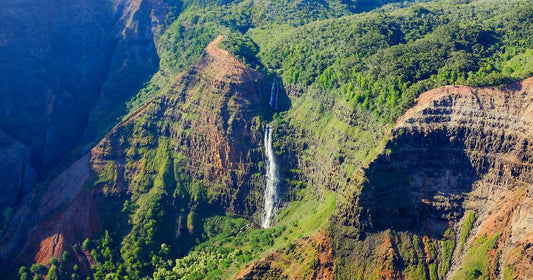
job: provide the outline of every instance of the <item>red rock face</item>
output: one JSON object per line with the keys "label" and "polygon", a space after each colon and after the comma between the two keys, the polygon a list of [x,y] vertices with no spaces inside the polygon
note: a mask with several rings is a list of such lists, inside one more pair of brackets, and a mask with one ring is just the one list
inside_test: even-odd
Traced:
{"label": "red rock face", "polygon": [[[102,170],[110,160],[120,162],[125,162],[124,148],[134,144],[134,140],[124,144],[117,143],[120,138],[130,137],[138,119],[158,120],[167,123],[150,132],[155,137],[163,136],[172,139],[175,151],[181,153],[186,157],[185,168],[191,177],[201,179],[210,188],[217,189],[222,195],[218,198],[222,204],[228,207],[233,211],[251,213],[255,204],[245,197],[249,191],[251,169],[255,168],[254,163],[261,161],[262,154],[256,149],[262,144],[261,128],[259,124],[258,113],[265,105],[269,91],[263,74],[247,68],[226,51],[216,47],[222,36],[208,45],[198,62],[177,76],[166,94],[153,100],[147,105],[118,126],[95,148],[92,160],[96,170]],[[130,182],[135,181],[142,167],[136,166],[124,173],[128,174],[123,179],[126,185]],[[110,154],[100,152],[110,149]]]}
{"label": "red rock face", "polygon": [[[473,242],[484,235],[489,236],[500,234],[497,250],[489,256],[492,264],[491,271],[492,277],[501,277],[504,269],[513,266],[507,264],[508,255],[518,247],[522,247],[524,243],[528,243],[532,236],[531,225],[525,221],[533,218],[533,212],[529,211],[533,202],[530,194],[530,188],[533,183],[533,144],[533,78],[501,89],[489,88],[477,89],[462,87],[447,87],[423,94],[418,100],[418,104],[399,121],[397,128],[414,129],[425,132],[445,128],[448,132],[450,140],[464,143],[464,150],[479,178],[472,184],[470,193],[461,207],[476,212],[477,222],[468,241]],[[455,254],[454,264],[450,273],[452,276],[461,266],[466,250]],[[526,279],[525,270],[517,268],[515,277]]]}
{"label": "red rock face", "polygon": [[[251,164],[260,160],[258,151],[253,151],[259,146],[262,140],[261,135],[256,133],[261,129],[258,122],[257,113],[265,104],[269,88],[265,84],[265,78],[261,73],[247,69],[244,65],[231,56],[227,51],[220,49],[215,45],[222,39],[219,37],[207,47],[198,64],[193,67],[187,75],[196,79],[196,83],[204,83],[196,89],[198,94],[190,94],[185,97],[185,106],[168,109],[167,114],[179,116],[184,127],[191,127],[189,135],[186,139],[188,149],[183,151],[190,160],[188,169],[194,177],[203,176],[206,183],[214,185],[222,181],[226,189],[222,191],[234,209],[242,211],[245,201],[235,198],[243,185],[248,184]],[[199,114],[199,119],[187,120],[183,114]]]}
{"label": "red rock face", "polygon": [[[60,259],[64,251],[68,251],[73,255],[72,245],[78,243],[85,238],[89,236],[93,236],[99,229],[99,220],[95,205],[90,194],[84,193],[73,200],[65,210],[51,220],[47,221],[34,230],[38,231],[32,237],[23,250],[30,252],[36,248],[39,250],[33,256],[33,263],[47,263],[53,257]],[[31,256],[20,256],[23,258]]]}
{"label": "red rock face", "polygon": [[[216,196],[212,198],[220,208],[249,215],[254,212],[256,203],[250,195],[252,188],[250,175],[258,170],[254,163],[259,162],[262,155],[257,149],[262,146],[262,136],[257,111],[266,104],[269,87],[261,73],[248,69],[227,52],[218,48],[220,37],[209,45],[197,63],[176,77],[168,92],[156,98],[126,120],[117,125],[91,152],[79,160],[45,186],[45,193],[33,196],[33,201],[39,201],[37,209],[32,209],[32,198],[15,213],[14,222],[0,248],[2,259],[14,259],[13,268],[20,264],[47,263],[51,257],[60,258],[65,249],[76,257],[82,271],[89,271],[92,259],[79,250],[75,251],[71,245],[80,244],[86,237],[94,237],[102,228],[101,214],[109,216],[105,207],[130,196],[145,168],[144,159],[131,160],[127,155],[129,147],[139,145],[148,150],[157,148],[158,136],[169,140],[171,150],[182,154],[185,173],[195,179],[201,179],[208,189],[212,189]],[[94,183],[98,177],[112,169],[113,178],[104,184]],[[122,207],[120,203],[120,209],[116,209],[118,216]],[[145,137],[140,137],[135,133],[142,133]]]}
{"label": "red rock face", "polygon": [[[389,229],[407,232],[440,240],[445,229],[452,227],[459,234],[464,211],[474,211],[477,220],[463,248],[456,248],[453,257],[452,266],[448,275],[452,276],[462,267],[468,248],[483,236],[501,235],[495,249],[489,252],[491,277],[500,277],[506,268],[521,265],[511,253],[529,243],[532,237],[533,227],[527,220],[533,219],[531,188],[533,180],[533,78],[501,89],[448,86],[432,90],[423,94],[418,98],[415,106],[399,119],[384,152],[373,161],[365,172],[367,180],[363,185],[360,195],[353,199],[354,208],[338,218],[344,223],[357,228],[367,234],[374,234]],[[524,269],[512,270],[518,278],[523,277]],[[413,241],[406,240],[398,242],[398,247],[407,244]]]}
{"label": "red rock face", "polygon": [[[89,154],[79,160],[55,179],[48,183],[46,193],[38,199],[33,196],[15,213],[9,228],[0,247],[2,258],[13,260],[9,264],[15,266],[23,264],[46,263],[52,257],[60,259],[64,250],[72,251],[71,246],[96,233],[99,228],[98,216],[96,211],[93,192],[84,191],[83,187],[89,177]],[[33,205],[36,200],[39,204],[36,210]]]}

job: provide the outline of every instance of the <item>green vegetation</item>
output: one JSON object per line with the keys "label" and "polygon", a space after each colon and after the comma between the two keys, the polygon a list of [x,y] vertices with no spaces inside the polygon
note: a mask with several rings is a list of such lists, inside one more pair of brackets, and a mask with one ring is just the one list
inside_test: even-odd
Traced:
{"label": "green vegetation", "polygon": [[[131,200],[125,200],[123,205],[117,205],[122,211],[122,216],[103,216],[105,227],[113,231],[105,231],[104,236],[91,246],[85,242],[82,247],[90,251],[92,257],[99,263],[94,269],[94,279],[105,279],[109,274],[118,276],[133,275],[140,277],[151,275],[156,268],[166,260],[173,256],[184,254],[202,234],[201,226],[203,217],[217,213],[216,207],[211,206],[210,196],[202,182],[188,177],[183,169],[183,156],[171,149],[171,140],[165,137],[155,137],[151,120],[142,118],[131,127],[134,137],[130,138],[130,146],[125,152],[129,162],[127,168],[138,168],[140,163],[140,172],[130,184]],[[117,176],[98,176],[101,178],[95,182],[95,186],[101,186],[105,192],[110,197],[117,193],[115,189]],[[175,230],[182,231],[181,242],[171,245],[166,242],[175,238]],[[103,174],[112,174],[117,171],[109,164],[102,169]]]}
{"label": "green vegetation", "polygon": [[[349,15],[360,9],[366,10],[370,1],[279,2],[266,0],[260,4],[247,0],[237,1],[186,1],[182,12],[176,20],[160,37],[161,73],[158,77],[179,72],[195,61],[209,41],[219,34],[226,35],[226,40],[221,45],[247,64],[280,77],[288,90],[305,94],[285,102],[290,111],[280,114],[279,120],[287,124],[284,128],[296,134],[293,140],[299,149],[306,144],[311,147],[303,151],[304,165],[312,165],[317,158],[327,159],[324,168],[329,170],[340,160],[338,176],[323,178],[317,174],[309,174],[311,181],[328,182],[329,187],[343,189],[346,185],[345,178],[350,178],[359,167],[369,162],[381,149],[379,142],[392,122],[410,106],[417,95],[426,90],[445,84],[499,85],[531,75],[531,51],[532,47],[530,18],[533,12],[529,4],[522,0],[509,1],[505,3],[486,3],[482,1],[456,1],[448,0],[408,5],[404,8],[389,8],[363,14]],[[392,1],[372,1],[377,6]],[[140,98],[154,95],[144,93]],[[161,85],[148,88],[165,88]]]}
{"label": "green vegetation", "polygon": [[249,37],[245,36],[239,36],[235,34],[228,34],[224,39],[219,45],[222,49],[228,50],[235,57],[240,61],[241,61],[250,68],[259,69],[260,63],[257,58],[258,47]]}
{"label": "green vegetation", "polygon": [[[250,30],[251,36],[261,48],[259,55],[264,65],[269,69],[276,72],[288,83],[326,90],[321,94],[336,95],[355,100],[359,107],[373,112],[387,122],[395,120],[411,103],[418,94],[430,88],[445,84],[498,85],[529,76],[533,71],[524,64],[508,62],[512,56],[518,62],[521,58],[531,61],[531,56],[524,55],[533,47],[530,37],[522,35],[532,28],[527,24],[517,24],[516,19],[526,20],[533,12],[530,6],[521,1],[489,6],[477,1],[459,5],[443,1],[442,3],[414,5],[410,8],[394,10],[388,13],[372,13],[316,22],[297,28],[259,28]],[[512,72],[509,64],[513,64],[522,70]]]}
{"label": "green vegetation", "polygon": [[419,264],[415,266],[411,266],[404,270],[407,277],[409,277],[409,279],[427,279],[429,278],[426,271],[425,267],[423,264]]}
{"label": "green vegetation", "polygon": [[21,266],[23,267],[20,267],[18,273],[19,275],[19,279],[21,280],[25,280],[29,279],[28,272],[27,268],[25,266]]}
{"label": "green vegetation", "polygon": [[465,214],[463,222],[461,229],[459,238],[458,251],[462,251],[465,242],[472,228],[475,221],[475,213],[471,211],[467,211]]}
{"label": "green vegetation", "polygon": [[30,269],[31,272],[37,274],[42,274],[47,273],[48,269],[42,264],[38,263],[40,264],[33,264]]}
{"label": "green vegetation", "polygon": [[[78,266],[70,263],[70,256],[68,251],[64,251],[61,260],[59,260],[53,257],[49,260],[48,265],[45,265],[40,263],[34,264],[30,267],[29,271],[25,266],[20,267],[18,271],[18,275],[20,280],[38,279],[48,279],[52,280],[65,279],[70,279],[74,280],[81,279],[79,275],[77,274],[78,270]],[[91,241],[87,241],[88,244]],[[74,272],[71,275],[70,272]]]}
{"label": "green vegetation", "polygon": [[[225,279],[233,276],[247,264],[277,250],[290,254],[294,241],[322,230],[332,230],[337,255],[349,257],[338,262],[337,271],[339,279],[372,279],[380,269],[401,270],[412,279],[441,279],[448,272],[455,245],[455,233],[449,229],[440,237],[420,236],[416,233],[388,231],[368,234],[365,241],[377,246],[370,248],[360,238],[360,230],[329,224],[329,218],[353,196],[360,194],[362,170],[384,147],[386,132],[422,91],[446,84],[501,85],[533,75],[533,9],[527,0],[514,0],[501,2],[445,0],[392,6],[362,14],[352,14],[394,1],[251,1],[210,1],[188,0],[168,16],[169,26],[156,38],[161,69],[128,106],[131,114],[140,107],[145,111],[132,122],[126,122],[112,131],[114,138],[98,147],[105,165],[100,166],[86,189],[102,189],[106,200],[100,206],[102,230],[95,240],[86,240],[81,246],[97,262],[92,271],[94,279],[164,279]],[[170,86],[175,76],[195,62],[207,44],[220,34],[226,37],[219,45],[245,64],[281,81],[280,111],[273,115],[265,103],[266,116],[261,115],[259,124],[271,119],[276,128],[275,149],[283,163],[282,172],[285,176],[287,205],[278,215],[275,226],[270,229],[255,229],[247,213],[235,213],[236,196],[224,177],[216,184],[207,185],[201,166],[187,167],[187,137],[197,132],[191,123],[199,118],[198,100],[184,101],[176,97],[173,106],[183,111],[182,115],[158,117],[163,110],[159,96],[174,96]],[[468,249],[464,270],[459,271],[456,277],[489,277],[488,260],[481,257],[494,247],[498,237],[494,236]],[[69,262],[69,255],[64,255],[58,264],[31,266],[30,274],[60,279],[69,277],[61,266]],[[457,247],[462,249],[475,221],[474,212],[466,212]],[[390,241],[393,253],[383,260],[376,252],[384,240]],[[260,179],[262,163],[258,163],[252,180]],[[20,279],[31,277],[26,268],[19,270]],[[212,97],[209,109],[214,111],[218,105]],[[232,171],[222,176],[232,177],[243,176]],[[205,141],[206,135],[197,135],[199,143]],[[12,213],[3,214],[5,225]],[[360,256],[371,256],[363,261]]]}
{"label": "green vegetation", "polygon": [[48,271],[46,278],[46,279],[53,280],[58,280],[57,269],[58,268],[54,265],[51,265],[51,266]]}
{"label": "green vegetation", "polygon": [[200,277],[203,279],[219,279],[228,269],[242,266],[258,256],[262,252],[270,248],[274,245],[274,240],[280,237],[287,227],[279,227],[263,230],[255,230],[251,229],[247,221],[242,219],[233,219],[219,216],[208,219],[204,222],[207,228],[206,233],[210,240],[199,245],[184,258],[176,259],[174,266],[158,266],[154,274],[154,279],[163,279],[170,276],[180,279],[196,279]]}
{"label": "green vegetation", "polygon": [[500,234],[495,234],[489,237],[484,236],[475,241],[468,250],[464,259],[462,268],[457,271],[455,275],[453,275],[453,279],[494,279],[494,266],[492,262],[495,260],[489,256],[494,255],[488,252],[497,250],[497,244]]}
{"label": "green vegetation", "polygon": [[[334,241],[338,243],[336,250],[338,256],[336,276],[340,279],[379,279],[391,272],[401,271],[404,276],[410,279],[443,279],[450,268],[452,256],[455,244],[455,234],[451,228],[446,230],[441,238],[431,238],[427,236],[422,236],[409,232],[402,231],[386,230],[368,234],[361,240],[348,237],[354,233],[347,232],[345,228],[333,224]],[[349,236],[341,239],[337,235]]]}
{"label": "green vegetation", "polygon": [[443,278],[449,270],[450,269],[451,261],[455,247],[455,233],[452,228],[448,228],[450,229],[447,229],[444,235],[444,239],[440,241],[440,242],[442,249],[442,260],[441,265],[439,271],[440,278]]}
{"label": "green vegetation", "polygon": [[174,277],[180,279],[222,279],[230,278],[252,260],[265,256],[275,250],[287,247],[291,241],[305,236],[309,236],[318,230],[325,229],[328,218],[332,215],[335,208],[335,195],[327,191],[323,197],[307,196],[302,200],[293,203],[279,215],[275,227],[267,229],[255,229],[245,220],[241,218],[232,218],[225,216],[217,216],[204,219],[204,237],[207,241],[196,246],[187,256],[175,260],[175,262],[170,261],[158,263],[153,275],[154,279],[164,279],[168,277]]}
{"label": "green vegetation", "polygon": [[513,269],[510,267],[505,267],[504,271],[503,272],[503,279],[505,280],[509,280],[513,279]]}
{"label": "green vegetation", "polygon": [[[298,153],[302,174],[286,180],[291,187],[288,198],[308,197],[306,193],[318,186],[334,189],[343,195],[357,194],[359,170],[379,153],[384,145],[383,136],[392,123],[407,109],[421,92],[444,84],[489,85],[501,85],[532,75],[532,53],[533,45],[530,20],[533,10],[526,1],[509,1],[505,3],[486,3],[482,1],[459,2],[450,0],[416,4],[402,8],[388,9],[352,16],[353,6],[328,0],[329,8],[318,2],[297,5],[290,2],[281,7],[279,3],[266,1],[264,5],[252,5],[250,1],[207,2],[187,1],[183,12],[163,34],[160,42],[162,71],[177,73],[192,63],[200,54],[204,46],[219,33],[227,37],[220,45],[249,66],[276,76],[282,80],[285,92],[291,95],[291,99],[281,100],[287,111],[277,113],[273,121],[283,132],[276,136],[276,150],[283,156]],[[193,277],[213,273],[209,277],[226,277],[250,260],[263,256],[264,252],[243,249],[253,241],[249,239],[229,239],[243,245],[231,245],[210,232],[205,243],[218,246],[198,245],[186,258],[156,270],[163,275],[179,265],[182,276]],[[421,241],[418,247],[402,238],[402,242],[413,245],[403,248],[399,256],[410,261],[405,272],[433,279],[441,279],[449,269],[455,245],[455,234],[449,229],[440,240],[432,240],[430,245],[432,262],[426,263]],[[278,225],[286,228],[275,233],[274,241],[285,238],[289,241],[309,235],[311,230],[290,231],[295,225],[306,228],[317,221],[307,220],[306,207],[310,207],[305,200],[291,202],[290,206],[279,214]],[[467,213],[467,218],[460,235],[458,247],[462,248],[475,219],[467,219],[473,214]],[[205,259],[211,266],[199,266],[198,270],[183,270],[194,258]],[[187,228],[194,228],[195,211],[188,211],[186,220]],[[349,260],[339,265],[340,276],[352,266]],[[229,264],[226,259],[238,253],[241,261]],[[220,218],[237,227],[239,223],[229,218]],[[213,247],[224,247],[224,251],[210,251]],[[203,221],[204,227],[213,221],[209,219]],[[246,229],[247,235],[254,236],[250,229]],[[319,171],[310,167],[320,166]]]}

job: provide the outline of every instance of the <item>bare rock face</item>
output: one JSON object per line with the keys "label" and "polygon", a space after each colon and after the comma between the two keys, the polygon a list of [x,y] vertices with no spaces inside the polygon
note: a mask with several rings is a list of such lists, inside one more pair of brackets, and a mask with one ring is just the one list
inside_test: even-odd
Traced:
{"label": "bare rock face", "polygon": [[[22,264],[45,263],[52,257],[60,258],[64,250],[75,256],[82,271],[89,271],[91,259],[75,248],[87,237],[94,237],[100,230],[125,230],[133,225],[127,223],[129,217],[122,211],[125,200],[135,203],[137,199],[158,201],[165,206],[165,224],[159,227],[168,229],[168,242],[174,246],[186,246],[186,238],[195,232],[194,212],[207,213],[221,210],[250,215],[257,210],[252,174],[260,171],[256,163],[262,160],[262,128],[259,124],[259,112],[267,103],[269,87],[263,74],[248,68],[225,51],[216,46],[223,37],[219,37],[207,47],[197,63],[176,77],[168,91],[151,101],[137,112],[111,130],[92,150],[44,187],[45,194],[36,194],[17,210],[0,247],[0,256],[5,267],[15,267]],[[197,201],[204,199],[205,204],[197,206]],[[186,185],[180,183],[182,178],[189,180]],[[189,202],[185,196],[194,196]],[[118,223],[125,220],[124,225]]]}
{"label": "bare rock face", "polygon": [[30,152],[28,148],[4,132],[0,130],[0,158],[2,159],[0,162],[0,186],[0,213],[4,214],[4,220],[0,221],[1,225],[0,230],[6,228],[9,217],[8,213],[3,212],[7,210],[10,212],[9,208],[13,208],[22,198],[26,194],[32,189],[37,179],[35,170],[30,166]]}
{"label": "bare rock face", "polygon": [[[452,278],[461,278],[466,269],[465,265],[469,260],[469,250],[475,247],[475,242],[499,235],[496,244],[489,252],[490,266],[488,272],[490,278],[501,277],[505,270],[512,271],[513,276],[524,280],[530,277],[530,270],[514,269],[519,263],[508,263],[511,252],[524,249],[531,245],[533,226],[529,221],[533,220],[531,188],[533,184],[533,100],[533,78],[511,85],[501,90],[490,88],[477,89],[462,87],[447,87],[425,93],[418,100],[418,104],[403,116],[396,127],[397,133],[403,130],[405,134],[423,134],[430,135],[437,131],[446,132],[440,139],[450,143],[459,143],[465,160],[462,165],[448,159],[449,154],[438,157],[442,166],[452,163],[452,168],[445,168],[447,175],[425,183],[434,192],[421,203],[429,203],[431,211],[438,210],[440,214],[453,215],[446,220],[453,226],[457,225],[462,211],[473,211],[477,220],[463,248],[456,248],[451,270],[448,276]],[[442,149],[452,144],[440,143],[423,154]],[[451,195],[446,195],[451,186],[456,191]],[[464,203],[454,203],[454,197],[458,197]],[[456,231],[460,233],[460,227],[456,226]]]}
{"label": "bare rock face", "polygon": [[[185,156],[184,168],[190,176],[201,180],[210,188],[217,189],[222,194],[221,203],[236,211],[250,213],[255,211],[249,201],[242,196],[243,186],[249,184],[251,172],[258,172],[255,163],[261,161],[263,154],[256,148],[261,147],[262,137],[258,116],[265,104],[269,90],[262,73],[249,69],[226,51],[218,48],[217,44],[222,40],[221,36],[206,47],[205,51],[197,63],[176,77],[174,82],[166,94],[153,100],[139,111],[113,129],[93,151],[101,151],[94,155],[92,159],[97,172],[106,168],[109,162],[124,162],[131,159],[132,154],[140,156],[137,151],[147,148],[156,148],[158,137],[169,137],[173,143],[173,150]],[[130,166],[131,170],[126,170],[124,178],[116,181],[135,182],[143,166],[135,164]],[[139,143],[139,136],[149,136],[150,143]],[[139,130],[145,130],[144,135],[140,135]],[[110,188],[121,187],[118,183]],[[127,148],[132,148],[127,156]]]}
{"label": "bare rock face", "polygon": [[[533,226],[529,221],[533,220],[531,188],[533,180],[533,78],[501,89],[449,86],[426,92],[419,97],[415,106],[399,119],[384,152],[375,159],[365,171],[366,180],[352,202],[354,206],[338,217],[340,223],[357,229],[362,244],[375,239],[382,231],[404,232],[409,234],[392,235],[399,252],[393,255],[397,260],[392,270],[401,271],[417,261],[409,258],[400,250],[408,244],[418,244],[414,239],[424,237],[427,253],[420,252],[421,257],[426,257],[428,261],[421,263],[427,266],[435,261],[437,253],[430,253],[431,242],[437,243],[445,237],[448,228],[455,231],[457,240],[451,261],[444,259],[437,262],[439,269],[439,278],[460,278],[468,272],[493,278],[502,277],[504,271],[524,280],[530,276],[524,269],[527,251],[531,245]],[[491,265],[484,269],[468,271],[474,262],[471,250],[480,250],[476,244],[481,244],[492,237],[496,239],[495,244],[487,253]],[[476,220],[471,230],[464,233],[465,223],[463,216],[466,211],[474,213]],[[461,241],[460,235],[467,235],[466,241]],[[442,243],[437,248],[444,251]],[[440,251],[437,256],[442,257],[444,253]]]}
{"label": "bare rock face", "polygon": [[[158,60],[153,39],[153,31],[162,23],[158,20],[164,17],[165,1],[134,0],[109,1],[105,0],[87,1],[70,0],[64,1],[51,0],[37,1],[24,0],[20,1],[0,1],[0,108],[0,128],[28,146],[32,154],[32,165],[38,169],[47,168],[77,144],[88,123],[92,126],[117,118],[117,104],[121,104],[135,94],[138,89],[158,68]],[[94,133],[87,140],[94,140]],[[104,119],[103,112],[109,112]]]}
{"label": "bare rock face", "polygon": [[[89,177],[89,154],[80,159],[56,178],[45,185],[46,191],[44,195],[37,190],[29,194],[20,207],[14,213],[0,243],[0,260],[3,266],[12,268],[12,272],[16,271],[16,266],[22,264],[45,263],[52,257],[59,259],[64,251],[76,254],[72,250],[71,245],[88,236],[95,233],[98,228],[98,219],[94,203],[92,192],[84,192],[83,187]],[[82,264],[82,269],[90,267]]]}

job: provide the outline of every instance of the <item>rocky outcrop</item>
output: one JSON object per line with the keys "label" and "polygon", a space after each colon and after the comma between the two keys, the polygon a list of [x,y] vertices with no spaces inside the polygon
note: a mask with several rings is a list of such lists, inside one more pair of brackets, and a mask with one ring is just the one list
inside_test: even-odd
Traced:
{"label": "rocky outcrop", "polygon": [[[166,205],[165,212],[169,214],[157,221],[166,225],[156,226],[168,228],[171,235],[166,243],[176,247],[182,246],[188,251],[187,238],[200,231],[196,228],[195,213],[208,213],[213,216],[221,209],[250,216],[256,211],[257,202],[262,197],[254,197],[253,189],[262,187],[262,182],[251,175],[260,171],[257,162],[262,161],[262,129],[259,118],[261,108],[266,107],[269,90],[268,84],[262,74],[250,69],[216,45],[223,37],[219,37],[208,46],[198,62],[177,77],[167,92],[151,101],[137,112],[119,124],[89,153],[43,187],[44,195],[34,192],[24,205],[18,209],[0,248],[0,255],[5,265],[45,263],[52,257],[59,258],[65,249],[76,256],[81,269],[88,271],[91,260],[75,249],[74,244],[80,245],[84,239],[104,230],[123,232],[128,226],[128,217],[123,207],[126,200],[143,205],[140,201],[151,200]],[[147,206],[142,206],[138,215],[142,216]],[[119,223],[125,218],[126,224]],[[6,260],[16,260],[10,264]]]}
{"label": "rocky outcrop", "polygon": [[[529,246],[533,229],[527,221],[533,218],[530,208],[532,203],[530,189],[533,182],[533,143],[533,78],[501,89],[449,86],[426,92],[417,99],[415,106],[399,119],[386,146],[385,151],[374,160],[365,171],[366,180],[363,184],[359,194],[351,202],[354,207],[348,207],[338,218],[339,224],[356,229],[360,242],[377,239],[374,235],[389,229],[422,239],[427,238],[429,244],[445,240],[450,228],[456,234],[456,244],[452,260],[445,258],[434,263],[439,267],[439,278],[460,278],[468,272],[492,278],[501,277],[505,271],[522,280],[524,270],[515,267],[524,266],[512,255],[525,250]],[[489,249],[490,266],[482,265],[473,269],[474,254],[469,251],[481,250],[478,245],[493,237],[497,240],[493,248]],[[406,259],[406,254],[399,252],[394,255],[397,260],[393,268],[399,271],[407,269],[409,265],[422,263],[431,271],[430,262],[420,262]],[[467,211],[474,213],[477,221],[469,232],[463,215]],[[406,244],[413,244],[413,237],[405,238],[395,237],[400,239],[396,246],[400,248]],[[420,257],[435,258],[438,253],[426,253],[420,252]],[[444,253],[444,245],[439,243],[438,249],[440,258]],[[451,264],[450,273],[444,273]]]}
{"label": "rocky outcrop", "polygon": [[[263,74],[249,69],[226,51],[218,48],[217,44],[223,37],[219,37],[209,45],[197,63],[188,70],[178,75],[166,94],[153,100],[138,112],[112,130],[109,134],[94,150],[99,151],[111,151],[98,153],[92,158],[96,170],[105,168],[109,161],[125,162],[127,154],[125,148],[154,148],[158,143],[138,143],[139,138],[135,131],[139,129],[139,123],[148,122],[143,128],[150,136],[151,142],[160,137],[170,138],[173,146],[173,150],[185,156],[185,169],[190,177],[201,179],[207,186],[218,190],[222,204],[237,212],[253,213],[255,210],[249,200],[245,199],[242,187],[251,183],[251,174],[260,171],[255,164],[263,159],[260,150],[262,139],[260,122],[258,117],[268,97],[268,89]],[[126,173],[133,176],[124,178],[125,182],[134,181],[140,170],[132,170]]]}

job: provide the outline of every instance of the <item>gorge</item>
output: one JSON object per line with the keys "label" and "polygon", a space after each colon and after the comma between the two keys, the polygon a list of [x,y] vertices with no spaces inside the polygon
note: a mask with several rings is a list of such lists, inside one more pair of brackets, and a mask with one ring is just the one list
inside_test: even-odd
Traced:
{"label": "gorge", "polygon": [[16,1],[0,0],[0,237],[0,278],[21,280],[140,279],[361,279],[492,280],[533,279],[533,21],[531,0],[429,0],[425,1],[369,0],[278,1],[274,0],[68,0]]}

